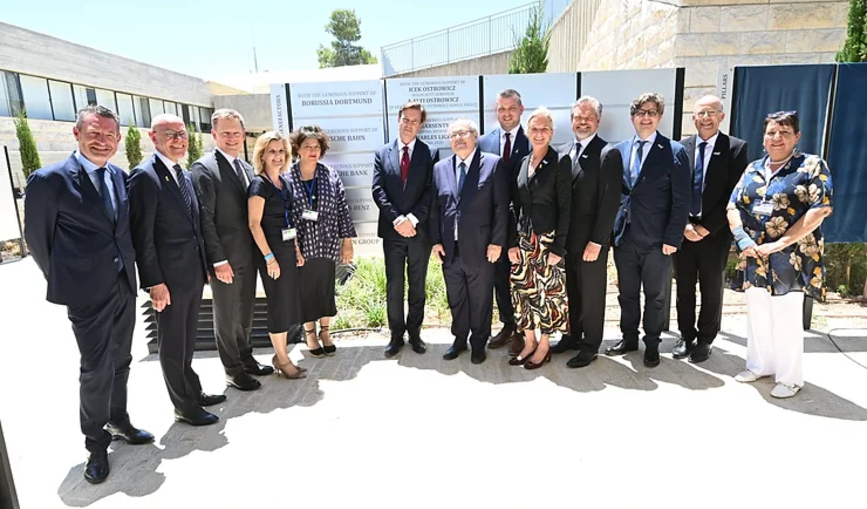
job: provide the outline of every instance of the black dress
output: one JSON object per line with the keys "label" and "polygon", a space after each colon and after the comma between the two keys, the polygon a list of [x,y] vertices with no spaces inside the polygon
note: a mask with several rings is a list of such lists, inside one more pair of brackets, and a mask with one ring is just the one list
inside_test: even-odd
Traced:
{"label": "black dress", "polygon": [[280,267],[280,277],[275,280],[268,275],[266,263],[261,253],[257,258],[257,265],[266,295],[268,310],[267,325],[269,333],[277,334],[287,332],[290,326],[300,322],[299,272],[296,263],[295,240],[282,241],[282,232],[287,226],[287,216],[291,222],[291,211],[293,199],[291,194],[284,191],[289,188],[286,179],[281,176],[282,191],[278,191],[265,175],[258,175],[252,181],[248,189],[248,195],[262,197],[265,201],[261,225],[266,240]]}

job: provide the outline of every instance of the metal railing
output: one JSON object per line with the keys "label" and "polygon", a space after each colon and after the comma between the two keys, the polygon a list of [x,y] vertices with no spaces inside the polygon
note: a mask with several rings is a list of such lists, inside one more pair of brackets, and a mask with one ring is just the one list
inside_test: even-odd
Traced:
{"label": "metal railing", "polygon": [[546,26],[550,27],[554,21],[573,0],[540,0],[534,2],[469,22],[382,47],[381,52],[381,59],[385,76],[389,76],[511,50],[515,47],[517,41],[524,33],[533,11],[540,2]]}

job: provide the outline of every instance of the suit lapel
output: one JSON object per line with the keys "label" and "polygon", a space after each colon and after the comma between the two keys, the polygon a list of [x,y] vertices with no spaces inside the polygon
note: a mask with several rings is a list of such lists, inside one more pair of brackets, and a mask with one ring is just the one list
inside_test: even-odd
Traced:
{"label": "suit lapel", "polygon": [[469,198],[472,193],[471,189],[477,189],[479,178],[481,165],[482,151],[477,149],[468,167],[467,174],[459,198],[459,202],[465,198]]}
{"label": "suit lapel", "polygon": [[633,188],[635,188],[645,180],[647,172],[645,170],[651,166],[657,157],[661,156],[664,146],[664,141],[666,141],[658,132],[657,135],[649,150],[648,154],[640,168],[640,172],[637,180]]}
{"label": "suit lapel", "polygon": [[422,173],[418,171],[414,171],[420,164],[422,157],[423,157],[421,148],[421,144],[420,140],[416,139],[415,145],[410,158],[410,167],[407,179],[407,184],[405,187],[409,186],[410,181],[414,180],[415,176]]}
{"label": "suit lapel", "polygon": [[220,152],[215,150],[214,154],[218,164],[218,168],[220,169],[222,174],[228,174],[229,180],[233,182],[239,191],[246,197],[246,190],[235,170],[233,166]]}
{"label": "suit lapel", "polygon": [[697,136],[694,135],[684,140],[683,145],[687,152],[688,157],[691,171],[695,169],[695,151],[697,140]]}
{"label": "suit lapel", "polygon": [[389,155],[388,159],[390,162],[390,171],[400,177],[400,153],[398,140],[395,140],[393,144],[389,148]]}
{"label": "suit lapel", "polygon": [[630,164],[633,142],[630,140],[622,143],[619,148],[621,152],[623,170],[622,181],[624,186],[628,189],[632,189],[633,187],[630,182],[631,169]]}
{"label": "suit lapel", "polygon": [[518,189],[526,188],[528,184],[529,164],[530,164],[529,159],[524,159],[518,169],[517,182]]}
{"label": "suit lapel", "polygon": [[[174,197],[176,203],[184,213],[184,215],[192,220],[190,216],[190,212],[187,207],[179,188],[178,184],[172,176],[169,169],[165,165],[160,158],[154,155],[154,168],[159,178],[166,183],[164,187],[168,189],[170,194]],[[182,171],[182,177],[185,178],[185,176]],[[192,187],[187,188],[192,190]]]}
{"label": "suit lapel", "polygon": [[717,138],[713,147],[706,147],[706,149],[712,150],[707,170],[704,177],[704,190],[717,188],[716,180],[720,177],[725,177],[726,173],[726,167],[722,163],[729,152],[729,138],[719,131]]}
{"label": "suit lapel", "polygon": [[[77,169],[73,178],[77,182],[78,186],[82,193],[103,215],[112,225],[116,220],[109,216],[107,211],[103,205],[101,196],[91,180],[85,169],[73,154],[72,158]],[[116,194],[119,202],[121,197]]]}
{"label": "suit lapel", "polygon": [[569,147],[567,154],[571,157],[573,153],[575,156],[572,162],[572,169],[571,167],[572,177],[573,181],[577,179],[581,173],[582,173],[583,169],[579,161],[578,151],[580,151],[580,147],[579,143],[575,140],[573,140]]}
{"label": "suit lapel", "polygon": [[450,193],[455,199],[458,203],[460,201],[460,197],[457,192],[457,188],[456,171],[458,163],[457,160],[457,156],[453,155],[450,159],[451,164],[449,166],[446,177],[446,182]]}

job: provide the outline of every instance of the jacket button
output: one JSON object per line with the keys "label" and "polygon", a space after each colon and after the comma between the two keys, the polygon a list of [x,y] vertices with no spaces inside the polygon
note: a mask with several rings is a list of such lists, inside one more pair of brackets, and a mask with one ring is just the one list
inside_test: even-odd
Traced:
{"label": "jacket button", "polygon": [[119,260],[116,256],[113,260],[114,263],[118,263],[119,261]]}

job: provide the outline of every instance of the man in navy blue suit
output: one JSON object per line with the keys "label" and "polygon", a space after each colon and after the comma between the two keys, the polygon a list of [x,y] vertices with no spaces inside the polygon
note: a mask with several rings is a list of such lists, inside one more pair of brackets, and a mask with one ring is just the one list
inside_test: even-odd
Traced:
{"label": "man in navy blue suit", "polygon": [[[420,335],[426,298],[425,284],[431,249],[428,224],[431,196],[430,192],[433,166],[439,159],[438,151],[416,138],[426,119],[426,111],[419,102],[406,102],[399,111],[399,135],[396,140],[377,149],[375,155],[372,188],[373,198],[379,208],[378,236],[382,238],[386,266],[388,323],[391,333],[391,340],[385,351],[385,356],[390,358],[397,354],[404,345],[404,335],[408,330],[410,343],[414,352],[422,355],[427,350]],[[404,284],[408,277],[408,313],[404,319]]]}
{"label": "man in navy blue suit", "polygon": [[89,106],[79,111],[73,133],[80,146],[70,157],[61,162],[38,170],[29,176],[25,199],[25,236],[30,252],[47,281],[47,301],[66,306],[80,353],[80,423],[89,455],[84,472],[85,479],[93,484],[103,482],[109,473],[107,446],[116,437],[134,445],[153,442],[153,435],[132,425],[127,410],[127,385],[132,358],[131,347],[135,318],[135,254],[130,233],[129,204],[126,189],[127,175],[108,160],[116,153],[121,136],[118,115],[103,106]]}
{"label": "man in navy blue suit", "polygon": [[192,366],[202,292],[207,276],[205,250],[200,229],[198,203],[189,173],[183,170],[180,163],[188,148],[188,134],[182,119],[174,115],[162,114],[153,119],[149,136],[155,147],[155,153],[132,171],[129,180],[132,233],[141,287],[149,292],[152,304],[157,313],[159,359],[170,398],[175,409],[175,420],[195,425],[215,424],[219,418],[201,408],[225,401],[225,395],[208,395],[203,392],[199,379]]}
{"label": "man in navy blue suit", "polygon": [[493,154],[483,152],[477,148],[478,128],[472,120],[458,119],[451,124],[448,131],[454,156],[436,163],[433,172],[430,230],[435,258],[443,264],[443,272],[453,321],[451,330],[455,340],[442,358],[452,360],[467,348],[468,335],[472,349],[471,362],[480,364],[486,360],[485,346],[490,334],[492,314],[494,265],[500,257],[506,240],[509,200],[508,181],[504,178],[505,166],[501,158]]}
{"label": "man in navy blue suit", "polygon": [[[521,116],[524,111],[520,93],[513,89],[506,89],[498,93],[496,104],[496,112],[499,126],[479,138],[479,149],[484,152],[499,155],[503,161],[508,182],[514,184],[521,161],[530,151],[530,144],[521,125]],[[510,280],[511,263],[505,250],[495,266],[495,292],[499,317],[504,326],[487,346],[491,348],[499,348],[511,342],[509,354],[518,355],[523,348],[523,332],[517,331],[511,297]]]}
{"label": "man in navy blue suit", "polygon": [[622,153],[623,175],[621,202],[614,224],[615,256],[618,279],[622,340],[605,351],[609,355],[620,355],[638,349],[640,316],[640,293],[643,285],[645,299],[644,319],[645,367],[655,367],[660,363],[658,348],[666,317],[666,288],[671,266],[671,257],[681,245],[690,205],[690,174],[688,156],[682,145],[663,136],[657,129],[664,112],[664,100],[659,94],[645,92],[631,103],[629,112],[637,135],[616,145],[616,149]]}

